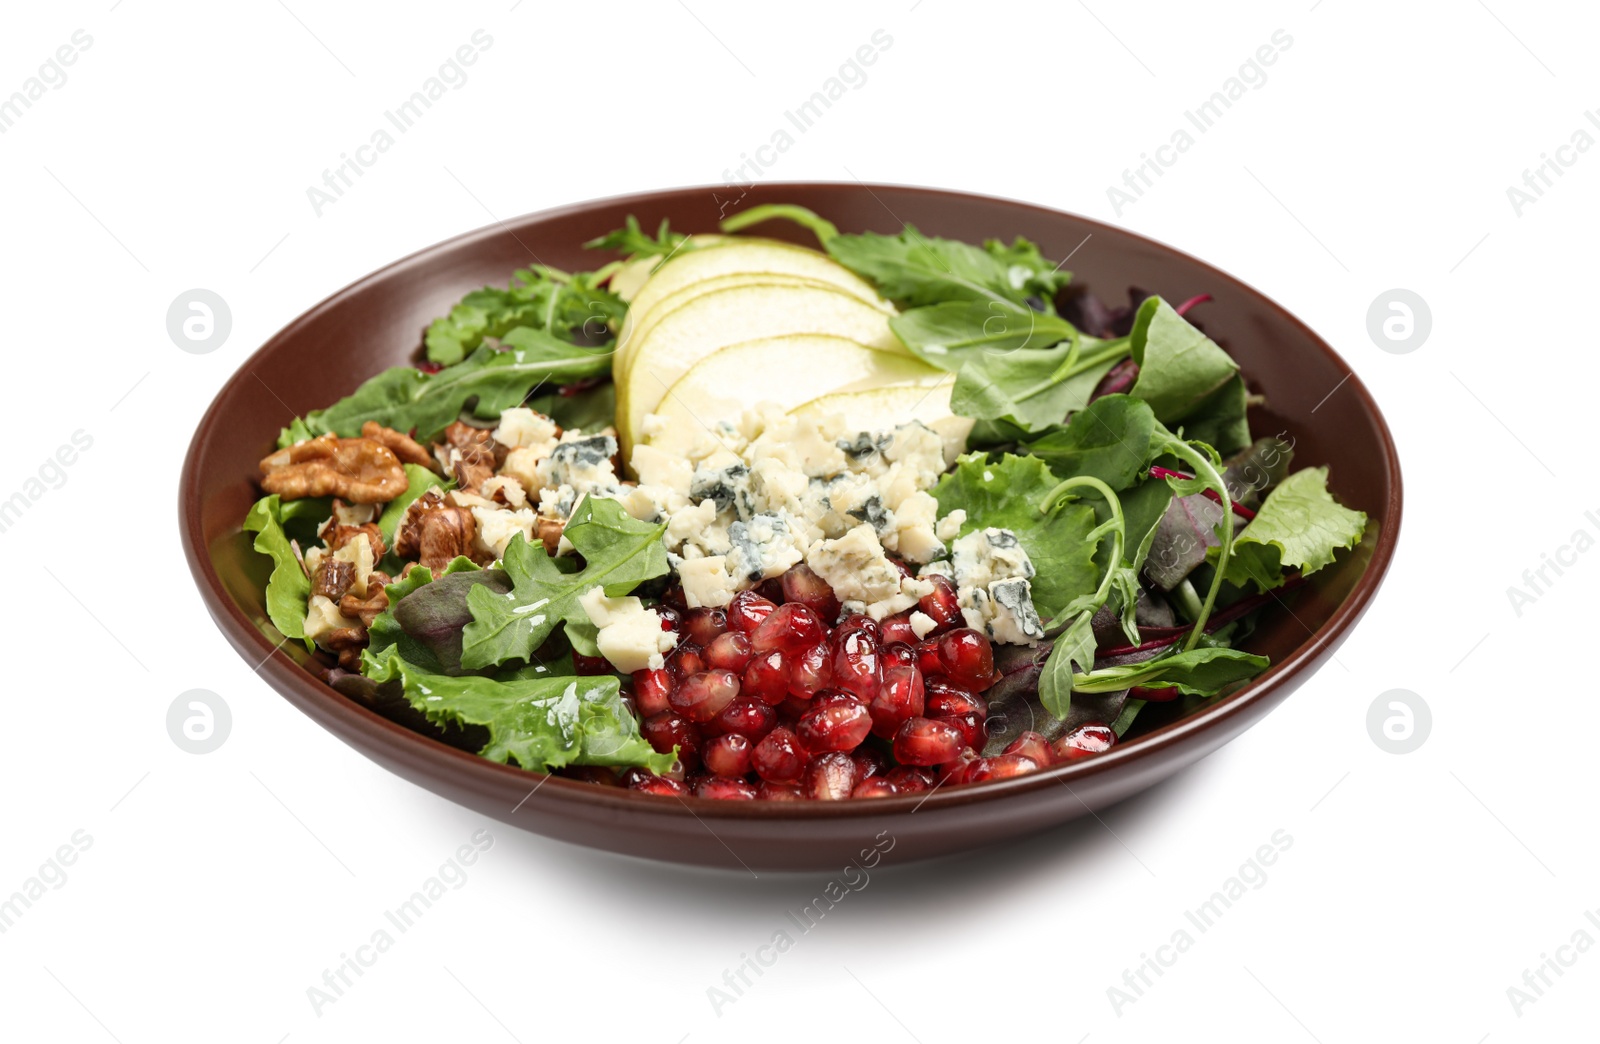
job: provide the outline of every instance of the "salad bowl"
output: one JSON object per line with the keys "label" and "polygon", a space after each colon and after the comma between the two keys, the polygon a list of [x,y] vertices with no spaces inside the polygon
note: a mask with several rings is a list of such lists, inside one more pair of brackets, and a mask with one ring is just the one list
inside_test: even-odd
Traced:
{"label": "salad bowl", "polygon": [[[683,188],[591,201],[502,222],[422,250],[342,289],[289,324],[246,360],[202,415],[183,465],[179,493],[180,539],[201,597],[222,634],[271,687],[325,729],[385,768],[483,815],[565,842],[637,856],[746,871],[833,868],[857,859],[923,859],[1041,830],[1121,801],[1189,766],[1258,721],[1333,655],[1372,602],[1393,557],[1401,520],[1401,477],[1397,453],[1383,416],[1365,387],[1332,348],[1286,310],[1242,282],[1170,246],[1082,217],[1010,200],[933,189],[853,183],[772,183],[743,188]],[[1032,774],[873,800],[826,802],[745,802],[669,799],[497,763],[421,734],[341,693],[329,684],[329,668],[272,627],[263,590],[270,564],[255,553],[240,523],[259,495],[252,478],[284,426],[385,368],[415,362],[423,330],[465,293],[531,263],[578,270],[594,260],[582,245],[634,216],[648,228],[667,218],[675,230],[712,232],[729,213],[767,203],[799,204],[849,232],[896,232],[909,223],[929,235],[970,241],[1027,236],[1050,257],[1073,257],[1074,282],[1110,301],[1135,288],[1176,300],[1210,294],[1204,329],[1237,361],[1252,397],[1251,426],[1292,442],[1296,465],[1327,466],[1331,493],[1368,518],[1360,544],[1298,586],[1291,611],[1265,612],[1246,643],[1272,665],[1237,691],[1181,716],[1174,705],[1153,705],[1116,747],[1095,758],[1048,767]],[[762,234],[803,245],[806,231],[775,226]]]}

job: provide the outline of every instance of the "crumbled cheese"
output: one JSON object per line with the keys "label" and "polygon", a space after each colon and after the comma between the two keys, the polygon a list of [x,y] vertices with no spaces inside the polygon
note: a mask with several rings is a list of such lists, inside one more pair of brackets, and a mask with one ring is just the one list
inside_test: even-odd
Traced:
{"label": "crumbled cheese", "polygon": [[558,427],[550,418],[525,407],[516,407],[502,411],[498,427],[493,432],[494,441],[511,449],[526,449],[532,451],[534,460],[547,456],[558,444]]}
{"label": "crumbled cheese", "polygon": [[598,631],[596,643],[602,656],[618,671],[629,674],[642,669],[661,669],[664,665],[664,654],[676,646],[677,634],[662,629],[660,616],[655,610],[645,608],[639,598],[632,596],[612,598],[606,596],[603,587],[597,585],[581,596],[578,601]]}
{"label": "crumbled cheese", "polygon": [[319,641],[336,629],[358,627],[360,622],[343,616],[334,602],[324,595],[312,595],[308,602],[308,610],[304,625],[305,636],[315,641]]}
{"label": "crumbled cheese", "polygon": [[842,537],[820,541],[808,550],[806,560],[811,569],[828,583],[847,608],[866,613],[878,620],[913,606],[924,596],[933,592],[932,582],[903,576],[895,564],[888,559],[871,526],[864,523],[852,529]]}
{"label": "crumbled cheese", "polygon": [[506,549],[513,537],[519,533],[531,544],[534,540],[536,514],[526,506],[513,511],[494,505],[488,506],[472,506],[471,511],[476,524],[474,542],[480,550],[493,555],[497,559],[503,557]]}
{"label": "crumbled cheese", "polygon": [[481,495],[490,500],[496,500],[496,494],[500,494],[509,507],[515,509],[525,507],[527,500],[525,488],[517,478],[506,475],[500,475],[485,480],[480,486]]}
{"label": "crumbled cheese", "polygon": [[334,506],[333,513],[330,522],[341,525],[359,526],[372,522],[377,518],[376,504],[346,504],[342,501],[337,501]]}
{"label": "crumbled cheese", "polygon": [[938,521],[935,530],[936,536],[943,541],[949,541],[956,538],[967,519],[967,512],[963,509],[956,509]]}
{"label": "crumbled cheese", "polygon": [[909,622],[918,639],[921,640],[938,627],[937,621],[932,617],[920,611],[914,611],[909,618]]}
{"label": "crumbled cheese", "polygon": [[719,554],[697,558],[681,560],[677,567],[686,602],[690,608],[707,607],[723,607],[730,603],[739,586],[725,569],[725,558]]}
{"label": "crumbled cheese", "polygon": [[349,591],[364,599],[368,594],[368,581],[375,564],[374,550],[367,533],[359,533],[344,543],[332,556],[336,560],[351,563],[354,578]]}
{"label": "crumbled cheese", "polygon": [[1012,530],[991,527],[967,534],[953,542],[951,560],[929,563],[920,571],[924,577],[937,574],[950,578],[957,585],[957,598],[968,626],[986,633],[995,641],[1012,644],[1034,644],[1044,637],[1042,624],[1032,600],[1030,579],[1035,575],[1035,568]]}

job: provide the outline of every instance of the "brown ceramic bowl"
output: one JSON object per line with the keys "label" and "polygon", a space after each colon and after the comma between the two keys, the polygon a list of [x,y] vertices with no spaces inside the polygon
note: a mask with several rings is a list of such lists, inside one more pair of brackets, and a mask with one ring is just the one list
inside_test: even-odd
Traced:
{"label": "brown ceramic bowl", "polygon": [[[582,203],[494,225],[423,250],[343,289],[292,322],[249,358],[218,395],[199,423],[181,474],[179,516],[186,557],[209,611],[228,640],[289,701],[367,757],[416,783],[488,816],[560,840],[639,856],[732,868],[835,869],[892,838],[896,860],[929,857],[1043,829],[1122,800],[1196,762],[1260,719],[1330,657],[1365,611],[1391,562],[1401,518],[1401,474],[1389,429],[1367,390],[1325,342],[1288,312],[1245,284],[1175,249],[1085,218],[1004,199],[889,185],[777,183],[751,187],[736,206],[788,201],[812,208],[846,231],[896,232],[907,221],[928,233],[970,241],[1027,235],[1050,257],[1064,257],[1093,235],[1071,261],[1077,282],[1115,303],[1134,285],[1178,301],[1203,291],[1216,298],[1202,313],[1207,330],[1240,362],[1251,388],[1271,404],[1251,418],[1256,432],[1289,431],[1297,443],[1296,466],[1328,464],[1336,497],[1371,517],[1365,542],[1296,593],[1292,612],[1267,612],[1246,646],[1271,658],[1272,668],[1237,693],[1131,739],[1103,756],[1019,778],[935,791],[928,795],[834,803],[741,803],[653,797],[496,764],[404,728],[336,692],[306,668],[304,649],[284,643],[265,615],[262,590],[265,563],[240,536],[240,522],[257,495],[257,464],[291,415],[326,405],[383,368],[415,359],[424,326],[471,288],[504,283],[514,269],[535,260],[566,269],[595,267],[599,259],[580,245],[635,214],[648,229],[666,217],[678,231],[713,231],[727,204],[728,189],[684,188]],[[776,222],[759,233],[805,242],[804,234]]]}

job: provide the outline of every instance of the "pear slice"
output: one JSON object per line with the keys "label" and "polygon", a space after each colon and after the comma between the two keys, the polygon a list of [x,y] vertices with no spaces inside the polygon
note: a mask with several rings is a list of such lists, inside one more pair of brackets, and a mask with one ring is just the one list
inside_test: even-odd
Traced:
{"label": "pear slice", "polygon": [[[631,302],[656,268],[663,260],[661,255],[651,254],[647,255],[636,255],[627,259],[613,272],[607,285],[610,290],[625,302]],[[713,234],[704,234],[691,237],[697,246],[711,246],[727,241],[730,237]]]}
{"label": "pear slice", "polygon": [[953,413],[950,407],[950,397],[956,375],[947,373],[935,384],[894,385],[858,391],[834,392],[819,397],[790,410],[791,414],[815,420],[831,415],[842,416],[846,430],[886,431],[911,421],[920,421],[942,437],[947,466],[965,451],[967,439],[974,425],[974,420]]}
{"label": "pear slice", "polygon": [[[770,240],[730,237],[703,248],[681,250],[663,262],[630,301],[628,321],[636,322],[643,318],[663,299],[693,283],[720,276],[743,272],[766,272],[810,278],[825,282],[887,312],[893,312],[892,306],[882,300],[872,286],[824,254],[814,250]],[[704,237],[696,237],[690,242],[699,243]]]}
{"label": "pear slice", "polygon": [[889,385],[936,385],[949,376],[907,355],[876,350],[840,337],[801,334],[753,340],[723,348],[694,363],[673,385],[654,411],[660,418],[660,428],[653,426],[648,442],[665,448],[701,440],[720,421],[737,421],[744,410],[762,402],[773,402],[787,410],[832,392],[862,391]]}
{"label": "pear slice", "polygon": [[853,341],[867,349],[906,355],[906,349],[888,326],[888,315],[852,296],[830,288],[771,285],[736,286],[693,297],[655,323],[646,337],[635,346],[632,365],[624,365],[617,391],[617,426],[630,443],[644,415],[655,410],[669,389],[690,368],[719,349],[750,340],[793,334],[831,335]]}
{"label": "pear slice", "polygon": [[645,341],[653,329],[662,319],[697,297],[738,286],[760,285],[765,286],[795,286],[819,289],[832,289],[832,285],[817,279],[780,273],[760,272],[739,272],[707,279],[690,284],[660,300],[646,315],[632,310],[624,320],[613,362],[613,373],[619,387],[623,382],[635,358],[635,347]]}

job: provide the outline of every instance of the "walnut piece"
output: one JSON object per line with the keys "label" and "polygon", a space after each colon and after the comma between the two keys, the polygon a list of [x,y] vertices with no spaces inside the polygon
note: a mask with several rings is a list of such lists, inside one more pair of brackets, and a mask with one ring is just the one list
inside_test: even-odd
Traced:
{"label": "walnut piece", "polygon": [[354,566],[350,562],[334,558],[330,555],[323,555],[312,578],[312,594],[323,596],[336,603],[342,599],[354,583]]}
{"label": "walnut piece", "polygon": [[263,459],[260,465],[264,473],[261,485],[264,490],[288,500],[333,495],[358,504],[388,502],[405,491],[408,483],[399,460],[390,449],[368,438],[340,438],[331,433],[278,450]]}
{"label": "walnut piece", "polygon": [[338,600],[339,610],[342,615],[360,620],[363,627],[370,628],[376,617],[388,608],[389,601],[385,588],[393,579],[386,574],[375,570],[369,576],[367,597],[363,599],[352,593],[346,593]]}
{"label": "walnut piece", "polygon": [[459,489],[475,493],[481,488],[482,483],[493,476],[503,449],[493,440],[492,433],[457,421],[445,429],[443,443],[434,444],[433,453],[446,472],[455,478]]}
{"label": "walnut piece", "polygon": [[337,654],[339,666],[347,670],[360,670],[361,652],[368,645],[369,637],[366,626],[336,628],[320,639],[318,644],[323,648]]}
{"label": "walnut piece", "polygon": [[469,509],[447,503],[442,493],[436,488],[429,490],[411,504],[396,533],[395,550],[402,558],[418,558],[420,564],[436,573],[459,555],[474,556],[475,519]]}
{"label": "walnut piece", "polygon": [[559,553],[561,539],[565,523],[561,520],[541,516],[536,519],[535,526],[535,533],[542,542],[548,555],[555,556]]}
{"label": "walnut piece", "polygon": [[335,524],[327,525],[321,535],[329,551],[336,551],[343,547],[356,537],[363,534],[367,536],[374,561],[382,557],[386,550],[380,527],[375,523],[367,523],[360,525]]}
{"label": "walnut piece", "polygon": [[362,425],[361,435],[389,448],[402,463],[407,463],[435,470],[435,462],[428,450],[409,436],[393,429],[380,425],[375,421],[367,421]]}

